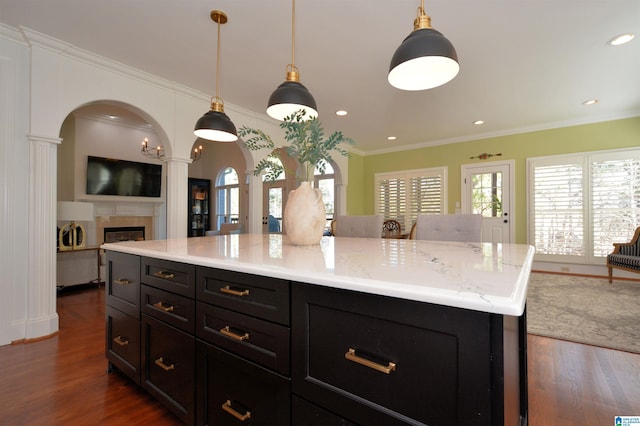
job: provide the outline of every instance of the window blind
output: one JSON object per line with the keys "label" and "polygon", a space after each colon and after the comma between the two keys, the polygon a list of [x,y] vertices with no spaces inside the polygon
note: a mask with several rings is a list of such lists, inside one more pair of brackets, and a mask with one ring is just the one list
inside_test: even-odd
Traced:
{"label": "window blind", "polygon": [[445,212],[445,188],[446,168],[435,168],[401,172],[375,174],[376,198],[375,202],[376,214],[381,214],[386,219],[394,219],[399,221],[404,231],[410,230],[418,215],[423,213],[438,214]]}

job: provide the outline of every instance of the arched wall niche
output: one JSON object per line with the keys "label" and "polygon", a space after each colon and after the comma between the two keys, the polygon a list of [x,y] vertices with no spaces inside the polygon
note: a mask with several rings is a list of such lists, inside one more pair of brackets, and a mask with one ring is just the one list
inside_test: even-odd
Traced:
{"label": "arched wall niche", "polygon": [[[104,243],[104,228],[139,226],[145,227],[145,239],[156,239],[166,237],[166,216],[167,168],[160,159],[144,156],[141,151],[142,141],[147,138],[151,147],[162,146],[166,157],[171,157],[171,143],[161,125],[149,114],[133,105],[113,100],[97,100],[79,106],[67,115],[60,127],[60,135],[61,143],[58,147],[57,166],[57,201],[82,201],[94,203],[95,221],[87,225],[88,244],[92,245]],[[163,165],[160,197],[111,196],[87,194],[87,156],[103,157],[136,162]],[[58,271],[58,281],[64,271]]]}

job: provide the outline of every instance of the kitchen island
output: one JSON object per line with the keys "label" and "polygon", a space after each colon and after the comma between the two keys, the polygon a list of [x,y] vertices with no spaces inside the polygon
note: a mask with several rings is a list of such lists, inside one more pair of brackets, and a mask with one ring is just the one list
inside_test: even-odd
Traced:
{"label": "kitchen island", "polygon": [[[123,371],[159,399],[187,423],[210,424],[253,421],[257,424],[513,425],[526,424],[527,411],[526,372],[526,294],[534,250],[528,245],[324,237],[318,246],[298,247],[287,244],[286,235],[239,234],[223,236],[107,244],[107,332],[106,353],[111,367]],[[135,336],[137,320],[140,334]]]}

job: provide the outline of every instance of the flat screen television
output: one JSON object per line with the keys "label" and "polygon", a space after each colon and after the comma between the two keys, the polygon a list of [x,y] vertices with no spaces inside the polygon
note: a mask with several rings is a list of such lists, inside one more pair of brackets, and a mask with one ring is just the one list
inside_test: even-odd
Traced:
{"label": "flat screen television", "polygon": [[161,197],[162,165],[99,157],[88,156],[87,163],[87,176],[86,193],[96,195],[106,195],[148,197]]}

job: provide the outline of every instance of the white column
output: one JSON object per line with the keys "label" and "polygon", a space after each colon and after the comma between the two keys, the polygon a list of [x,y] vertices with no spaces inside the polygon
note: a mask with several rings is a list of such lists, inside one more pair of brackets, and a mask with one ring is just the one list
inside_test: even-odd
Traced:
{"label": "white column", "polygon": [[248,226],[247,233],[262,233],[263,231],[262,225],[263,207],[263,183],[260,176],[254,176],[252,171],[247,171],[246,174],[248,181],[249,202]]}
{"label": "white column", "polygon": [[345,215],[347,214],[346,208],[347,204],[346,189],[346,185],[342,184],[335,184],[335,201],[336,203],[334,216],[338,216]]}
{"label": "white column", "polygon": [[27,297],[27,316],[25,326],[25,339],[31,339],[49,335],[58,331],[58,315],[56,311],[56,238],[57,166],[57,145],[61,143],[61,138],[55,138],[32,135],[28,135],[30,148],[29,197],[27,203],[25,199],[25,209],[29,217],[28,242],[28,257],[30,261],[28,268]]}
{"label": "white column", "polygon": [[167,190],[166,197],[167,215],[167,239],[187,237],[188,219],[188,165],[192,160],[173,158],[166,161],[167,169]]}

